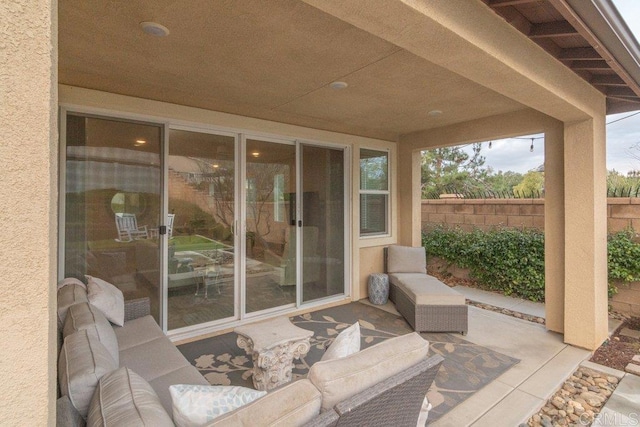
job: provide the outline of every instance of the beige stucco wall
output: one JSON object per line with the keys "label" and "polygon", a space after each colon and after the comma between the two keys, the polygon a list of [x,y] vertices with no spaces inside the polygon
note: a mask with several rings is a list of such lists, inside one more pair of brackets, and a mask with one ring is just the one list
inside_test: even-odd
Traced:
{"label": "beige stucco wall", "polygon": [[57,1],[41,0],[36,1],[17,0],[0,2],[0,140],[0,182],[0,224],[0,321],[2,336],[0,350],[0,425],[55,425],[55,374],[56,348],[54,312],[55,294],[57,179],[57,33]]}

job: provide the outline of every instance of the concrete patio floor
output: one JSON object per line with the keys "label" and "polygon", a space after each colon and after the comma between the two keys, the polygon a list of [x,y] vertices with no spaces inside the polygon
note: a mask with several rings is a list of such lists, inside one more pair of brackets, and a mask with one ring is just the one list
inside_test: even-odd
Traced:
{"label": "concrete patio floor", "polygon": [[[562,335],[548,331],[542,325],[476,307],[469,306],[469,330],[464,339],[521,360],[519,363],[436,421],[430,425],[439,427],[482,426],[517,426],[526,421],[545,404],[547,400],[576,369],[580,364],[591,356],[591,352],[565,344],[562,340]],[[472,288],[458,286],[454,288],[471,300],[544,318],[544,304],[509,297]],[[610,319],[609,324],[610,334],[621,324],[618,320]],[[390,302],[380,308],[398,314],[391,302]]]}
{"label": "concrete patio floor", "polygon": [[[580,364],[592,355],[589,351],[564,344],[561,335],[546,330],[544,326],[498,313],[469,306],[469,330],[465,339],[521,360],[518,364],[435,422],[433,426],[516,426],[524,422],[544,405],[546,401],[577,368]],[[544,318],[544,304],[509,297],[472,288],[458,287],[454,288],[471,300]],[[609,324],[610,334],[621,324],[618,320],[610,319]]]}

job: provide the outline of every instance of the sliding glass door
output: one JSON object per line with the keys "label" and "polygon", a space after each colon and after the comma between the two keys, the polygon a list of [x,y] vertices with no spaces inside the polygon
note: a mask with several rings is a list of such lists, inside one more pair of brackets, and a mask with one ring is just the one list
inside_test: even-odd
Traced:
{"label": "sliding glass door", "polygon": [[290,309],[345,293],[346,224],[347,182],[345,149],[294,141],[244,136],[240,134],[108,118],[69,112],[64,117],[63,194],[60,277],[76,277],[86,282],[89,275],[110,282],[122,291],[126,300],[148,297],[155,320],[169,330],[189,333],[202,325],[231,323],[273,312],[285,313]]}
{"label": "sliding glass door", "polygon": [[167,325],[169,330],[191,326],[236,316],[236,302],[235,245],[234,226],[236,219],[235,197],[236,149],[236,137],[217,134],[171,129],[169,133],[168,178],[168,250],[167,293],[168,309]]}
{"label": "sliding glass door", "polygon": [[345,269],[345,158],[343,149],[306,145],[301,145],[301,174],[302,202],[300,230],[302,230],[301,241],[302,248],[301,265],[302,300],[305,302],[344,293]]}
{"label": "sliding glass door", "polygon": [[295,205],[296,191],[296,146],[292,144],[275,143],[256,139],[246,139],[245,214],[245,293],[245,313],[251,313],[296,303],[297,289],[297,235]]}
{"label": "sliding glass door", "polygon": [[87,275],[110,282],[122,291],[125,300],[149,297],[153,317],[159,322],[161,308],[160,299],[161,288],[160,249],[158,229],[160,224],[161,200],[161,146],[163,126],[93,117],[79,114],[68,114],[66,119],[64,202],[63,264],[61,268],[62,277],[75,277],[86,282]]}

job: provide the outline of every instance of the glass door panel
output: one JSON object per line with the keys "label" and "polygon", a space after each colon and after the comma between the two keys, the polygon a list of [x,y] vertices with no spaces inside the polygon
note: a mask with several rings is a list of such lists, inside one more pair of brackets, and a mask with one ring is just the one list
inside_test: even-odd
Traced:
{"label": "glass door panel", "polygon": [[302,250],[302,294],[304,302],[330,296],[344,293],[345,219],[344,150],[324,147],[301,145],[302,171],[302,234],[301,238]]}
{"label": "glass door panel", "polygon": [[170,130],[169,139],[168,176],[168,222],[171,226],[168,231],[168,330],[175,329],[235,316],[235,248],[233,226],[235,219],[235,137],[179,130]]}
{"label": "glass door panel", "polygon": [[245,312],[249,313],[290,304],[296,302],[296,221],[295,208],[296,186],[296,145],[288,145],[250,139],[246,140],[246,177],[245,182],[246,202],[246,229]]}
{"label": "glass door panel", "polygon": [[115,285],[123,292],[125,300],[146,297],[150,299],[152,316],[159,322],[160,308],[160,246],[157,232],[160,216],[161,172],[160,150],[162,137],[162,126],[67,114],[66,122],[66,142],[64,277],[76,277],[85,281],[85,275],[97,277]]}

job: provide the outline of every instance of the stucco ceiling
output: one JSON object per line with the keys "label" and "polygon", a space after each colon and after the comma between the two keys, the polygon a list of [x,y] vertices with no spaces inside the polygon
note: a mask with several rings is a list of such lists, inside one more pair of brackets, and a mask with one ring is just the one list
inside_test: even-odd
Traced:
{"label": "stucco ceiling", "polygon": [[[261,0],[216,1],[200,0],[181,2],[165,0],[87,2],[83,0],[59,1],[59,82],[65,84],[328,130],[392,140],[407,133],[522,109],[522,105],[457,75],[305,4],[294,0],[265,1]],[[143,21],[160,22],[171,30],[168,37],[155,37],[143,33],[138,24]],[[334,81],[345,81],[350,85],[344,90],[333,90],[327,85]],[[435,118],[428,115],[430,110],[442,110],[443,114]]]}

